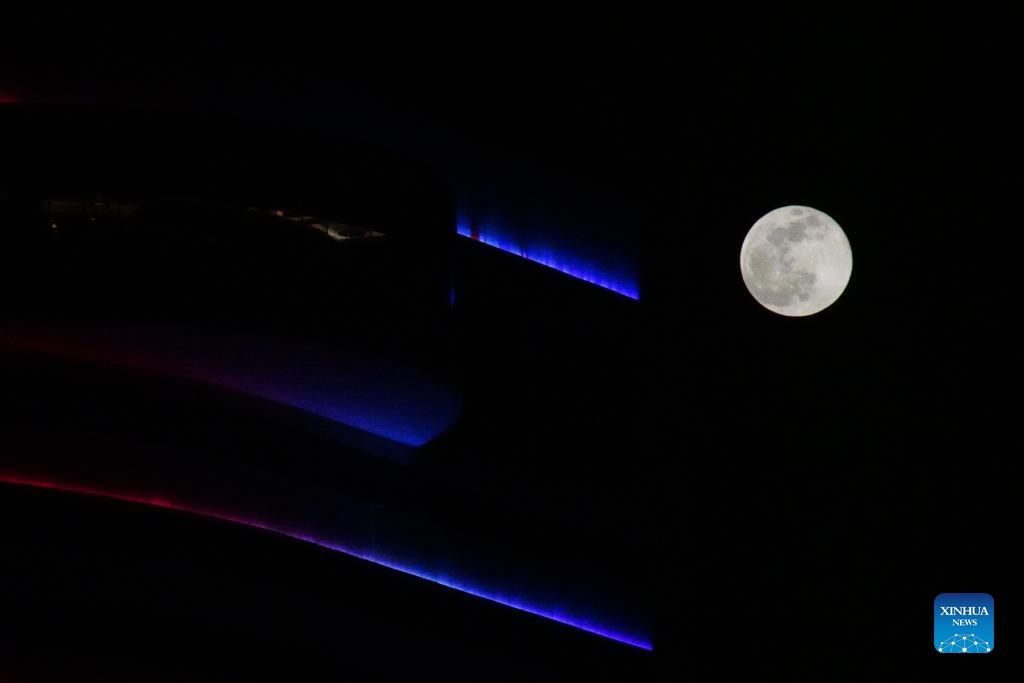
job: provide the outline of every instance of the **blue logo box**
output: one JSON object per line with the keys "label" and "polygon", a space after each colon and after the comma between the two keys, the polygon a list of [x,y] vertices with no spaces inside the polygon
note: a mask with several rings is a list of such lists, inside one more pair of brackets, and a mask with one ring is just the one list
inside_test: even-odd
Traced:
{"label": "blue logo box", "polygon": [[994,601],[991,595],[984,593],[943,593],[936,597],[934,603],[934,646],[937,651],[944,654],[983,654],[991,652],[994,648]]}

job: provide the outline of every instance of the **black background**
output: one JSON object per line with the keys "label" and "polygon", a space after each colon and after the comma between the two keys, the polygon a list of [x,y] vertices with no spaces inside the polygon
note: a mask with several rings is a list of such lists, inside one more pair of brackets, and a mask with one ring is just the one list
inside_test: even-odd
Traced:
{"label": "black background", "polygon": [[[452,376],[464,392],[476,444],[500,434],[486,461],[455,449],[433,456],[477,495],[529,506],[515,519],[524,528],[552,519],[605,554],[610,574],[635,577],[654,625],[655,653],[624,652],[493,614],[467,616],[458,610],[490,610],[374,575],[388,598],[351,608],[361,618],[342,620],[288,597],[295,565],[316,573],[302,599],[332,582],[314,550],[299,564],[276,561],[277,542],[152,511],[125,516],[109,505],[4,489],[2,501],[11,524],[4,566],[41,582],[3,593],[26,614],[52,614],[66,629],[6,622],[11,673],[76,667],[41,651],[73,651],[83,671],[171,671],[168,652],[183,652],[182,671],[206,670],[215,679],[271,659],[285,672],[314,666],[384,678],[415,672],[471,678],[727,679],[741,673],[879,680],[898,676],[995,678],[1009,671],[1015,658],[1017,427],[1021,120],[1017,49],[998,19],[954,17],[903,23],[883,15],[749,23],[654,17],[555,16],[511,13],[416,17],[71,15],[11,22],[4,89],[54,101],[131,104],[149,111],[229,110],[232,117],[291,127],[314,102],[318,135],[332,124],[329,112],[365,108],[374,115],[339,114],[336,133],[387,144],[390,154],[440,177],[486,168],[492,183],[532,188],[535,175],[614,197],[633,213],[629,224],[564,229],[581,254],[625,244],[622,256],[637,272],[642,296],[636,304],[462,243],[451,247],[461,314],[417,317],[364,340]],[[735,261],[746,230],[765,212],[789,204],[814,205],[845,228],[854,252],[854,274],[843,298],[818,316],[789,320],[758,307],[745,290]],[[150,525],[228,573],[256,562],[269,572],[252,591],[272,604],[246,623],[241,587],[214,608],[159,604],[145,576],[172,576],[212,592],[203,563],[167,569],[166,549],[141,541],[130,556],[113,538],[151,535]],[[989,592],[997,604],[997,650],[985,657],[940,658],[930,645],[932,600],[940,592]],[[148,568],[56,599],[39,578],[43,566],[64,584],[85,561],[97,576],[135,562]],[[157,625],[158,649],[90,602],[97,592],[117,594],[131,620]],[[79,632],[105,629],[134,654],[113,662]],[[41,544],[32,524],[56,536],[97,539],[83,545]],[[204,614],[230,615],[237,627],[203,631]],[[553,194],[545,202],[567,215],[587,210]],[[103,627],[66,617],[68,601]],[[421,140],[440,137],[450,142],[447,154]],[[67,530],[86,514],[98,516],[86,529]],[[272,645],[249,647],[250,630]],[[425,613],[447,615],[418,629]]]}

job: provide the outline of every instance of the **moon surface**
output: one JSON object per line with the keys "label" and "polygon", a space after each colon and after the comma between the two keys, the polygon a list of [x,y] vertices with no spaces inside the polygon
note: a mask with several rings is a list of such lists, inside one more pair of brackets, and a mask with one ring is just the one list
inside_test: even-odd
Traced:
{"label": "moon surface", "polygon": [[786,316],[807,316],[820,312],[834,303],[845,290],[852,272],[852,251],[847,236],[835,220],[819,210],[804,206],[785,206],[767,213],[750,228],[742,245],[740,256],[741,273],[747,289],[759,303],[773,312]]}

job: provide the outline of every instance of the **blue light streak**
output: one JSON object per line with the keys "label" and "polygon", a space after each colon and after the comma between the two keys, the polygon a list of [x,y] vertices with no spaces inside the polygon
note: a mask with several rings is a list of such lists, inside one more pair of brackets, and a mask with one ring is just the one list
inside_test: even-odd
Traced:
{"label": "blue light streak", "polygon": [[564,610],[543,608],[504,594],[478,588],[449,576],[420,570],[406,564],[395,562],[383,556],[354,549],[324,538],[260,519],[187,503],[163,496],[78,485],[46,479],[0,472],[0,482],[20,486],[26,486],[144,505],[229,522],[305,542],[395,571],[437,584],[453,590],[511,608],[646,651],[653,651],[653,644],[649,637],[613,628],[576,616]]}
{"label": "blue light streak", "polygon": [[379,556],[359,552],[321,540],[316,537],[285,533],[285,535],[363,560],[396,571],[421,579],[482,599],[581,630],[601,637],[644,650],[653,651],[653,645],[649,638],[636,634],[613,629],[575,616],[563,610],[551,610],[538,607],[506,595],[479,589],[452,578],[434,573],[420,571],[409,566],[392,562]]}
{"label": "blue light streak", "polygon": [[496,236],[494,231],[486,230],[475,230],[464,223],[459,223],[456,228],[457,234],[558,271],[575,278],[611,291],[634,300],[639,300],[639,286],[626,278],[614,278],[579,260],[564,255],[553,250],[533,248],[527,249],[514,242]]}
{"label": "blue light streak", "polygon": [[152,373],[221,388],[240,395],[259,398],[285,405],[408,447],[418,448],[447,430],[461,412],[461,398],[442,383],[419,372],[351,349],[339,350],[248,335],[183,332],[179,330],[141,326],[61,326],[5,325],[0,331],[0,347],[59,356]]}

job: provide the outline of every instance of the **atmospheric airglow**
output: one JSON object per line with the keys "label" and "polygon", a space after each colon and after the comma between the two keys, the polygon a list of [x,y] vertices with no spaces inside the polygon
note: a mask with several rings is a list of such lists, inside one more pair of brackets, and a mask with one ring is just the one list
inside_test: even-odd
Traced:
{"label": "atmospheric airglow", "polygon": [[295,539],[372,563],[385,568],[422,579],[463,593],[553,621],[608,639],[648,651],[653,651],[653,645],[649,638],[635,633],[626,633],[594,622],[581,619],[564,611],[545,609],[506,595],[478,589],[453,577],[418,570],[405,564],[393,562],[383,556],[359,551],[345,547],[327,539],[260,520],[249,519],[223,512],[177,502],[164,497],[140,495],[73,485],[55,481],[0,474],[0,483],[52,490],[150,506],[229,522]]}
{"label": "atmospheric airglow", "polygon": [[615,278],[605,274],[579,260],[572,259],[554,251],[524,248],[513,242],[500,238],[491,231],[474,229],[462,223],[457,225],[457,234],[558,271],[575,278],[635,300],[639,300],[639,286],[625,278]]}
{"label": "atmospheric airglow", "polygon": [[276,340],[249,335],[201,333],[142,326],[34,325],[5,325],[0,328],[0,347],[85,361],[194,382],[285,405],[409,447],[419,447],[437,437],[456,420],[461,411],[461,399],[451,388],[419,372],[366,354]]}

